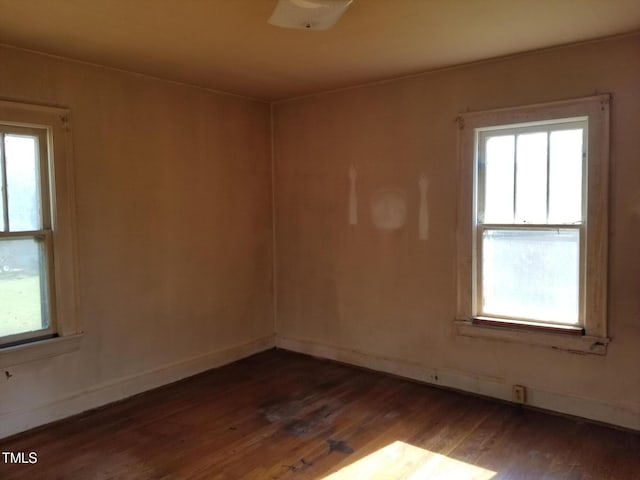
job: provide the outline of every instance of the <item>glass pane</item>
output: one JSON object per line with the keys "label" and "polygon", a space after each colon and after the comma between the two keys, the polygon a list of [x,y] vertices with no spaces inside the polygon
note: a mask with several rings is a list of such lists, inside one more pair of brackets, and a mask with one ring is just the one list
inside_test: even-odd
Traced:
{"label": "glass pane", "polygon": [[549,223],[574,223],[582,221],[582,163],[583,129],[557,131],[550,133],[550,161],[549,184]]}
{"label": "glass pane", "polygon": [[41,226],[39,186],[39,179],[37,141],[37,137],[17,135],[5,135],[5,155],[8,192],[9,228],[12,232],[20,231],[39,230]]}
{"label": "glass pane", "polygon": [[546,223],[547,218],[546,209],[547,171],[547,132],[542,132],[517,135],[516,194],[516,223]]}
{"label": "glass pane", "polygon": [[46,279],[44,273],[44,242],[39,242],[32,238],[22,239],[5,239],[0,239],[0,337],[48,328],[48,311],[46,299]]}
{"label": "glass pane", "polygon": [[482,284],[483,292],[482,313],[490,315],[566,323],[578,323],[579,287],[579,231],[575,229],[549,230],[488,230],[483,231]]}
{"label": "glass pane", "polygon": [[483,223],[513,223],[514,181],[514,159],[515,137],[511,135],[489,137],[486,142],[484,173],[485,177],[484,194],[485,199]]}

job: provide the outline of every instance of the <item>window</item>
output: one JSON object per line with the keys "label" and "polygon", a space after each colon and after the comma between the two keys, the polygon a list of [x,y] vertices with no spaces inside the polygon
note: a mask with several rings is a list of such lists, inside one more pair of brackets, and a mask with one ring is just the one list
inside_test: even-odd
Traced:
{"label": "window", "polygon": [[49,175],[46,130],[0,124],[0,336],[4,344],[53,334],[55,330],[55,311],[50,304],[54,295],[50,281],[50,263],[52,248],[52,238],[49,190]]}
{"label": "window", "polygon": [[[16,351],[16,347],[34,343],[38,340],[69,336],[80,332],[75,312],[75,262],[73,216],[73,175],[70,151],[69,111],[63,109],[0,101],[0,366],[10,364],[7,354]],[[21,350],[20,356],[23,361],[32,359]]]}
{"label": "window", "polygon": [[468,324],[486,326],[496,329],[525,330],[589,337],[578,341],[601,351],[606,344],[606,230],[608,151],[608,95],[583,99],[517,108],[466,114],[461,117],[460,158],[461,185],[458,221],[458,320]]}

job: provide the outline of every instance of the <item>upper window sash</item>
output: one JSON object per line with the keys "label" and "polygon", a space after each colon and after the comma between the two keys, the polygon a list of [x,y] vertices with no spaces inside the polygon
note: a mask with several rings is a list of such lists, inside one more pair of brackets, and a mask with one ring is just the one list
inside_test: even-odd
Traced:
{"label": "upper window sash", "polygon": [[[586,216],[587,193],[586,184],[588,132],[588,118],[577,118],[563,119],[553,122],[539,122],[517,125],[486,127],[476,129],[476,140],[474,180],[475,204],[475,222],[479,224],[515,225],[542,224],[574,225],[583,223]],[[519,188],[518,177],[519,136],[529,134],[545,134],[545,163],[542,167],[545,179],[544,191],[544,199],[538,199],[540,203],[544,203],[544,215],[528,221],[517,210]],[[555,152],[551,149],[559,145],[553,141],[553,133],[582,131],[579,155],[579,171],[572,174],[579,175],[579,192],[570,195],[574,202],[578,201],[577,210],[569,214],[556,211],[559,207],[563,206],[564,200],[557,198],[558,194],[569,189],[573,185],[565,183],[572,179],[562,178],[563,186],[552,174],[559,165],[551,160]],[[488,186],[488,141],[504,139],[511,143],[510,148],[505,145],[497,151],[508,156],[507,165],[499,166],[501,178],[497,185]],[[502,215],[486,215],[486,193],[489,187],[507,189],[511,198],[500,198],[500,207]],[[551,203],[557,208],[551,210]],[[489,201],[490,207],[496,206]],[[551,194],[552,186],[555,196]]]}
{"label": "upper window sash", "polygon": [[[49,148],[48,141],[49,132],[47,128],[39,128],[0,124],[0,188],[1,192],[0,201],[0,233],[17,232],[42,231],[51,229],[52,223],[50,180]],[[16,137],[33,138],[35,142],[36,175],[34,179],[38,204],[38,214],[37,225],[29,225],[30,228],[18,228],[11,224],[9,212],[11,201],[8,188],[11,175],[7,166],[6,137]]]}

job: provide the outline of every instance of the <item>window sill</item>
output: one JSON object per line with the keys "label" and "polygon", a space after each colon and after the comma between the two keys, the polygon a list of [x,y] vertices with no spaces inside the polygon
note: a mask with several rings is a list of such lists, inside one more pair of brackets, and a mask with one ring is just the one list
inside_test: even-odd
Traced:
{"label": "window sill", "polygon": [[557,333],[528,330],[506,326],[479,325],[466,320],[456,320],[454,323],[457,334],[463,336],[492,339],[497,340],[530,344],[579,353],[605,355],[610,339],[585,335],[567,335],[561,332]]}
{"label": "window sill", "polygon": [[82,333],[43,340],[36,342],[23,344],[10,347],[0,348],[0,368],[4,368],[33,361],[56,356],[78,350],[84,335]]}
{"label": "window sill", "polygon": [[508,328],[516,330],[527,330],[542,333],[562,334],[569,335],[584,336],[584,328],[572,325],[552,324],[526,320],[504,319],[492,317],[485,317],[480,316],[472,318],[471,322],[475,325],[486,326],[491,326],[501,328]]}

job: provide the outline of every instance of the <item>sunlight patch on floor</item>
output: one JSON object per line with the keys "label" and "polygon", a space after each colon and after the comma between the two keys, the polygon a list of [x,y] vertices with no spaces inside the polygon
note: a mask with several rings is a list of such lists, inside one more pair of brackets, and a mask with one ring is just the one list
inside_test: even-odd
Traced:
{"label": "sunlight patch on floor", "polygon": [[496,472],[467,463],[400,441],[397,441],[357,461],[346,466],[324,478],[323,480],[388,480],[400,478],[410,480],[489,480],[495,476]]}

